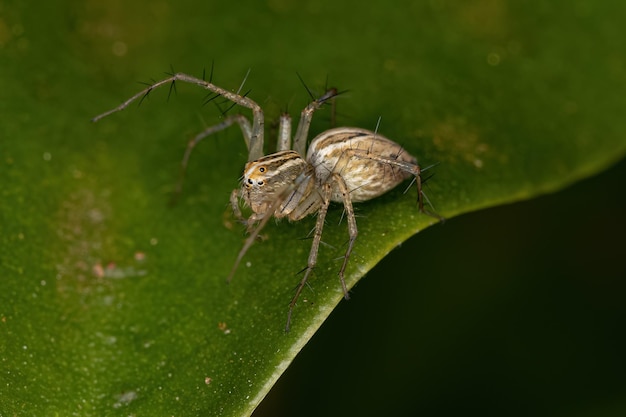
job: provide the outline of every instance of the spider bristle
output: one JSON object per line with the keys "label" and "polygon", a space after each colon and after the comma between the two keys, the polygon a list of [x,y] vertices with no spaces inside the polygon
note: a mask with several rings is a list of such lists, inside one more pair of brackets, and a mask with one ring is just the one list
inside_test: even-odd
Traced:
{"label": "spider bristle", "polygon": [[432,168],[439,165],[440,163],[441,162],[437,162],[435,163],[430,165],[424,168],[421,168],[421,172],[423,172]]}
{"label": "spider bristle", "polygon": [[[422,185],[425,185],[429,179],[430,179],[435,176],[436,173],[432,173],[426,177],[421,176],[421,181]],[[422,171],[423,173],[423,170]]]}
{"label": "spider bristle", "polygon": [[203,100],[203,106],[206,105],[214,100],[220,96],[219,94],[211,93],[210,93],[206,95]]}
{"label": "spider bristle", "polygon": [[236,106],[236,103],[235,105],[234,103],[229,106],[223,111],[221,113],[222,116],[225,116],[230,110]]}
{"label": "spider bristle", "polygon": [[[308,265],[297,272],[296,275],[299,275],[306,272],[306,271],[310,269],[311,271],[311,273],[315,273],[315,268],[310,268]],[[306,285],[312,290],[309,283],[307,279]],[[294,288],[295,291],[299,286],[300,285],[296,285]]]}
{"label": "spider bristle", "polygon": [[150,82],[140,81],[138,81],[138,83],[145,86],[152,87],[156,82],[157,81],[153,79],[152,78]]}
{"label": "spider bristle", "polygon": [[172,80],[168,93],[167,100],[168,102],[171,96],[173,90],[174,94],[177,94],[176,83],[176,81],[174,80]]}
{"label": "spider bristle", "polygon": [[[251,71],[251,69],[249,68],[236,93],[236,94],[240,95],[240,93],[244,86],[246,81],[247,81],[249,75]],[[244,97],[247,95],[243,95]]]}
{"label": "spider bristle", "polygon": [[138,107],[141,106],[141,105],[146,98],[148,98],[149,94],[151,93],[153,89],[151,88],[149,88],[143,96],[142,96],[137,105]]}
{"label": "spider bristle", "polygon": [[400,159],[401,156],[405,153],[406,153],[406,150],[405,149],[401,147],[400,151],[395,155],[394,159],[396,160]]}
{"label": "spider bristle", "polygon": [[336,97],[337,97],[337,96],[345,94],[351,91],[352,90],[346,89],[345,90],[337,91],[335,95],[333,96]]}
{"label": "spider bristle", "polygon": [[316,100],[315,96],[312,91],[311,91],[307,85],[304,80],[298,72],[295,73],[302,84],[312,100]]}
{"label": "spider bristle", "polygon": [[[237,103],[232,103],[223,111],[222,112],[222,116],[224,116],[233,108],[237,106]],[[243,94],[240,95],[243,97],[247,97],[247,95],[252,91],[251,89],[249,90]],[[229,102],[231,100],[225,100],[225,102]],[[239,92],[238,93],[239,95]]]}
{"label": "spider bristle", "polygon": [[209,77],[209,82],[212,83],[214,71],[214,65],[215,61],[213,60],[212,59],[211,68],[211,69]]}
{"label": "spider bristle", "polygon": [[406,188],[403,193],[406,194],[412,187],[414,183],[415,185],[417,178],[415,176],[413,176],[410,183],[409,184]]}
{"label": "spider bristle", "polygon": [[222,103],[215,101],[214,103],[216,108],[217,108],[221,116],[224,112],[221,105],[225,103],[227,101],[222,102]]}
{"label": "spider bristle", "polygon": [[382,118],[380,115],[377,120],[376,125],[374,130],[374,134],[377,135],[378,133]]}

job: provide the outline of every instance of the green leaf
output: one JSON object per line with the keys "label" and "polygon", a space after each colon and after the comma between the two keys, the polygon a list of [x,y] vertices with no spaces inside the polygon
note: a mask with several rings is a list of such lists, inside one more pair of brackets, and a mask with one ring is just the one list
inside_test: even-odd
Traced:
{"label": "green leaf", "polygon": [[[88,120],[141,90],[136,80],[160,79],[170,67],[199,76],[215,62],[214,82],[236,91],[249,68],[249,96],[265,107],[267,136],[272,138],[270,124],[287,107],[294,116],[310,99],[296,77],[298,72],[312,89],[323,91],[325,83],[349,90],[337,102],[339,123],[373,129],[381,116],[380,132],[404,145],[425,166],[437,164],[426,191],[438,212],[447,217],[555,191],[604,169],[624,157],[626,124],[619,118],[625,103],[626,70],[622,2],[560,1],[535,6],[520,1],[404,2],[391,6],[365,7],[359,2],[251,2],[158,3],[137,1],[4,5],[0,14],[1,205],[0,210],[0,415],[249,415],[343,297],[336,275],[348,234],[339,207],[329,214],[317,271],[295,310],[292,331],[284,334],[287,306],[307,258],[314,217],[297,223],[271,223],[264,231],[265,241],[252,246],[230,286],[225,281],[246,235],[228,212],[228,199],[246,161],[245,146],[236,128],[206,140],[193,153],[183,195],[173,208],[167,204],[187,141],[205,126],[219,121],[220,112],[211,105],[201,106],[205,92],[182,84],[168,101],[168,90],[154,91],[146,101],[93,125]],[[347,272],[350,287],[396,246],[436,221],[416,211],[415,196],[400,189],[358,207],[359,238]],[[321,132],[329,126],[330,112],[317,113],[312,132]],[[416,260],[408,259],[407,270],[413,272]]]}

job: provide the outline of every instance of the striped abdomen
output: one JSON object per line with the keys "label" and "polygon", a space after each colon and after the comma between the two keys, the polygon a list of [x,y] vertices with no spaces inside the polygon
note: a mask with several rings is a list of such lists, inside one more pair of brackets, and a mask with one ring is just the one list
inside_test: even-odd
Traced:
{"label": "striped abdomen", "polygon": [[[340,174],[349,188],[352,201],[356,202],[370,200],[394,188],[403,181],[413,175],[406,169],[402,169],[384,161],[402,161],[406,167],[417,164],[416,158],[411,155],[398,144],[377,133],[364,129],[343,127],[326,131],[314,138],[309,147],[306,160],[314,167],[318,183],[325,183],[332,172]],[[333,189],[332,201],[339,202],[343,201],[339,190]]]}

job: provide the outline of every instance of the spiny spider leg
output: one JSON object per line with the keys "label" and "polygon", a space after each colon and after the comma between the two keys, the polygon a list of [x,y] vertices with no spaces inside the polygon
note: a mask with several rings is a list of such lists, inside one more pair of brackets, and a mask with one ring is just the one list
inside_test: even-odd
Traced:
{"label": "spiny spider leg", "polygon": [[354,211],[350,197],[350,193],[344,180],[338,173],[332,173],[332,182],[326,182],[321,196],[323,202],[318,212],[318,216],[314,232],[313,242],[310,250],[307,267],[303,276],[289,305],[288,317],[285,330],[289,331],[291,320],[292,312],[302,291],[307,283],[311,272],[313,271],[317,263],[318,254],[326,215],[330,204],[330,198],[332,191],[332,185],[336,184],[341,192],[345,211],[348,221],[348,226],[349,236],[348,247],[344,255],[342,266],[339,272],[339,276],[344,296],[347,301],[350,297],[344,278],[345,271],[355,243],[358,235],[358,231]]}
{"label": "spiny spider leg", "polygon": [[[243,258],[255,241],[271,217],[275,215],[282,203],[291,196],[295,189],[299,187],[301,183],[308,179],[305,175],[301,175],[297,180],[280,191],[272,203],[269,209],[261,219],[257,219],[253,214],[248,220],[244,218],[239,207],[239,189],[235,189],[231,194],[231,203],[234,214],[248,227],[249,235],[246,239],[243,246],[240,250],[235,262],[227,279],[227,283],[231,281]],[[253,223],[260,220],[258,224],[253,227]]]}
{"label": "spiny spider leg", "polygon": [[409,173],[413,176],[413,180],[416,184],[418,193],[418,207],[421,212],[442,221],[446,220],[445,218],[429,210],[424,207],[424,199],[432,207],[427,197],[423,191],[421,173],[423,171],[418,164],[414,164],[406,161],[390,158],[377,156],[367,151],[360,149],[349,149],[344,151],[347,154],[356,158],[377,161],[384,165],[394,166],[405,172]]}
{"label": "spiny spider leg", "polygon": [[253,113],[252,131],[250,136],[248,161],[252,161],[261,158],[263,155],[264,116],[263,111],[259,105],[251,99],[232,92],[199,78],[182,73],[176,73],[170,77],[155,83],[131,97],[117,107],[112,109],[93,118],[92,121],[96,122],[103,118],[112,114],[123,110],[133,102],[145,96],[155,89],[167,84],[174,83],[180,81],[197,85],[221,96],[243,107],[251,109]]}
{"label": "spiny spider leg", "polygon": [[252,129],[248,120],[246,117],[240,114],[236,114],[228,117],[218,124],[209,127],[199,133],[192,139],[188,143],[181,163],[179,179],[174,192],[175,197],[179,195],[182,191],[182,187],[191,153],[195,147],[200,141],[213,134],[232,126],[234,123],[238,123],[241,129],[247,149],[248,147],[249,150],[250,138],[252,134]]}
{"label": "spiny spider leg", "polygon": [[314,236],[308,259],[307,267],[302,278],[290,303],[285,331],[288,332],[290,328],[292,313],[298,299],[308,280],[311,273],[316,266],[319,248],[321,240],[324,223],[327,211],[330,204],[330,198],[332,191],[332,186],[328,181],[322,185],[322,194],[321,192],[322,204],[317,213],[317,217]]}
{"label": "spiny spider leg", "polygon": [[293,142],[293,150],[303,157],[306,156],[307,139],[309,130],[314,112],[317,110],[327,101],[338,95],[338,90],[335,88],[331,88],[326,91],[326,93],[319,98],[313,101],[302,110],[300,119]]}
{"label": "spiny spider leg", "polygon": [[344,260],[341,267],[339,275],[345,299],[347,300],[350,298],[344,277],[344,274],[358,234],[358,230],[354,210],[350,196],[350,192],[342,176],[336,173],[333,173],[333,180],[337,185],[341,193],[344,206],[344,210],[348,223],[348,230],[349,236],[348,247],[344,256]]}

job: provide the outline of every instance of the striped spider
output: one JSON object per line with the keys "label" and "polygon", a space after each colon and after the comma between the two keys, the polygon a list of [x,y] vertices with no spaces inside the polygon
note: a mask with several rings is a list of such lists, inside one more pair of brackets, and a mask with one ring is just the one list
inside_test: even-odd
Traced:
{"label": "striped spider", "polygon": [[[152,90],[169,83],[172,89],[177,81],[194,84],[210,91],[213,98],[221,96],[235,104],[253,110],[252,124],[244,115],[226,116],[221,123],[210,127],[199,134],[189,143],[182,161],[181,173],[185,171],[192,150],[202,139],[237,123],[241,129],[249,154],[244,170],[241,187],[232,191],[230,200],[234,214],[247,226],[249,235],[237,257],[228,279],[230,281],[242,259],[271,217],[298,221],[309,215],[318,214],[307,266],[289,305],[286,330],[290,327],[293,310],[300,295],[316,265],[326,215],[331,202],[343,203],[348,226],[349,238],[342,265],[338,273],[345,299],[349,298],[344,274],[358,234],[353,203],[367,201],[386,193],[407,179],[412,177],[417,186],[419,211],[440,218],[424,209],[425,196],[422,191],[421,169],[416,159],[398,144],[373,131],[352,127],[333,128],[318,135],[307,145],[308,132],[314,112],[339,93],[332,88],[304,108],[291,146],[291,117],[285,114],[281,116],[278,131],[277,152],[267,155],[263,155],[264,133],[264,113],[260,106],[250,98],[224,89],[208,81],[181,73],[176,73],[165,79],[155,83],[130,98],[117,107],[93,118],[94,122],[123,109],[136,100],[145,98]],[[239,204],[240,198],[253,212],[247,219],[243,217]]]}

